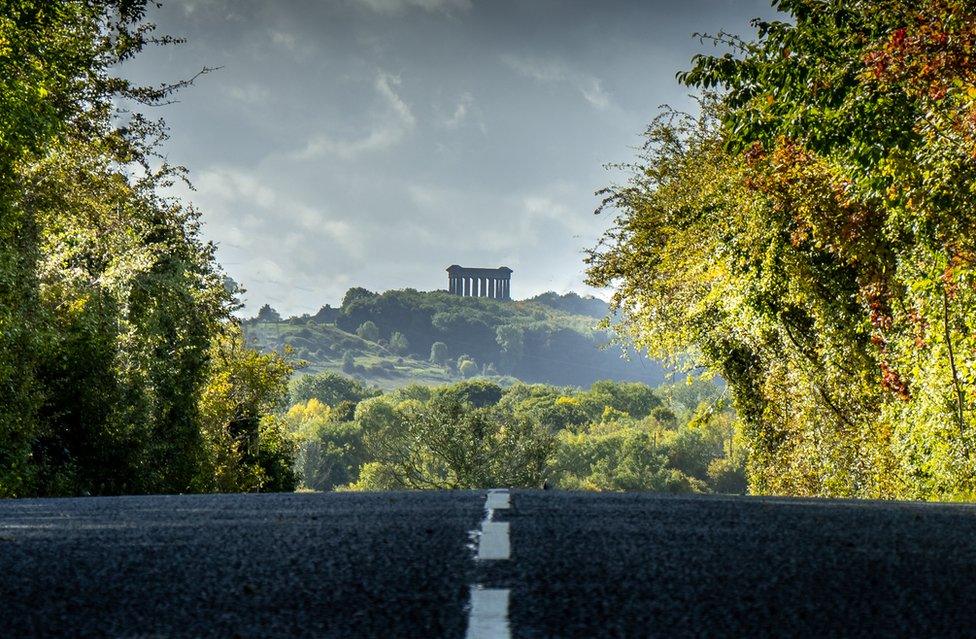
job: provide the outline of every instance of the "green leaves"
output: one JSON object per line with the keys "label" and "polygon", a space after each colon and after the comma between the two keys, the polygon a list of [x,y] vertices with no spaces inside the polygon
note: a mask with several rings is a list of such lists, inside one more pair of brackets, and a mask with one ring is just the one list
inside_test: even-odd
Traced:
{"label": "green leaves", "polygon": [[972,272],[976,254],[976,217],[972,195],[976,190],[976,135],[972,128],[976,15],[970,3],[954,0],[921,2],[784,0],[775,4],[790,20],[756,23],[757,37],[750,43],[720,33],[714,40],[733,52],[695,58],[681,80],[706,92],[719,86],[724,92],[711,102],[706,95],[701,117],[660,117],[649,130],[647,151],[627,188],[610,188],[607,203],[619,211],[615,226],[588,258],[590,284],[616,287],[614,302],[623,312],[629,337],[651,353],[705,365],[726,378],[751,440],[750,482],[754,491],[873,496],[943,497],[971,493],[976,459],[970,454],[976,390],[961,371],[972,369],[975,352],[971,325],[976,314]]}
{"label": "green leaves", "polygon": [[160,161],[155,147],[165,134],[165,124],[116,109],[123,99],[155,104],[186,83],[145,88],[116,76],[118,64],[154,40],[142,0],[0,0],[0,395],[0,496],[164,492],[287,486],[293,452],[268,414],[277,409],[290,368],[276,360],[245,350],[229,321],[236,302],[224,287],[213,246],[200,238],[199,211],[162,194],[185,171]]}

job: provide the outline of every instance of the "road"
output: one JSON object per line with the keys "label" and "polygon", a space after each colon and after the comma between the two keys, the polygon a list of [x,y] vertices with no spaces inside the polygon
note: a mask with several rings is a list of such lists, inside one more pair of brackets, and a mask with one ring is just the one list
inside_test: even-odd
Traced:
{"label": "road", "polygon": [[511,637],[976,636],[976,506],[960,505],[517,491],[460,491],[412,493],[167,496],[0,501],[0,637],[42,636],[179,637]]}

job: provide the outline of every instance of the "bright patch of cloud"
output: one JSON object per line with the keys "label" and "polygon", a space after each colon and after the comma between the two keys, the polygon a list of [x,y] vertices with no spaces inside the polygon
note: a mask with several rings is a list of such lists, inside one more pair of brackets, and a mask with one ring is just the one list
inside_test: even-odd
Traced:
{"label": "bright patch of cloud", "polygon": [[272,44],[277,47],[283,49],[299,60],[305,60],[309,58],[316,52],[316,48],[309,42],[295,33],[276,29],[272,29],[267,33]]}
{"label": "bright patch of cloud", "polygon": [[347,254],[359,257],[363,256],[363,239],[352,224],[329,215],[327,210],[285,197],[248,172],[228,167],[216,167],[201,172],[195,180],[196,192],[190,195],[208,214],[209,225],[221,227],[239,248],[267,246],[266,238],[276,236],[285,229],[293,229],[311,242],[325,240],[335,243]]}
{"label": "bright patch of cloud", "polygon": [[444,120],[444,126],[449,129],[456,129],[461,126],[467,117],[470,109],[474,101],[473,96],[469,93],[464,93],[458,102],[453,113]]}
{"label": "bright patch of cloud", "polygon": [[245,84],[234,86],[225,86],[224,91],[229,97],[238,102],[248,105],[252,105],[259,104],[266,101],[269,97],[270,93],[266,87],[255,83],[245,83]]}
{"label": "bright patch of cloud", "polygon": [[605,92],[599,79],[594,77],[591,77],[577,85],[584,99],[599,110],[604,110],[610,107],[611,102],[609,95]]}
{"label": "bright patch of cloud", "polygon": [[564,83],[574,87],[590,105],[599,110],[605,110],[611,106],[611,101],[610,97],[603,88],[601,80],[594,76],[573,70],[563,63],[554,59],[520,56],[509,54],[502,54],[501,59],[504,64],[520,75],[544,83]]}
{"label": "bright patch of cloud", "polygon": [[411,9],[418,9],[432,13],[452,14],[457,11],[466,11],[472,8],[472,0],[353,0],[356,4],[376,13],[384,15],[399,15]]}
{"label": "bright patch of cloud", "polygon": [[395,90],[400,84],[400,78],[380,71],[374,82],[374,88],[380,99],[382,107],[374,119],[373,128],[362,137],[344,140],[336,139],[327,134],[320,134],[312,138],[304,149],[295,155],[295,159],[307,160],[329,156],[334,156],[346,160],[355,159],[362,155],[384,150],[396,146],[416,127],[416,119],[410,108]]}

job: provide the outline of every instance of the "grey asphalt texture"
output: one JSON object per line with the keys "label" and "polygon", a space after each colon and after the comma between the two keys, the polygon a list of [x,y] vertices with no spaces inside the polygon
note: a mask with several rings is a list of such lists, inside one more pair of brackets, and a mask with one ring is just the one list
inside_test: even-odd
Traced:
{"label": "grey asphalt texture", "polygon": [[495,519],[511,521],[511,561],[475,563],[470,534],[483,518],[484,491],[458,492],[125,497],[0,501],[0,637],[464,637],[470,584],[511,589],[510,614],[512,637],[976,636],[976,506],[961,505],[512,491],[512,509],[495,513]]}

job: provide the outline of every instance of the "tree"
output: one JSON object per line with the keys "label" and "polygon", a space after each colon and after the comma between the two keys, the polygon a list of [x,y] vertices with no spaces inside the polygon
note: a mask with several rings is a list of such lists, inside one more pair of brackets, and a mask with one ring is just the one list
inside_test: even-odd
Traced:
{"label": "tree", "polygon": [[470,404],[477,408],[487,407],[497,404],[501,398],[503,393],[500,386],[492,382],[484,380],[462,381],[436,390],[435,394],[452,395],[459,403]]}
{"label": "tree", "polygon": [[368,300],[378,295],[362,287],[356,287],[354,288],[350,288],[345,294],[340,307],[343,311],[347,311],[354,303],[360,300]]}
{"label": "tree", "polygon": [[399,332],[395,332],[390,336],[389,349],[393,352],[399,354],[406,353],[409,349],[409,342],[403,334]]}
{"label": "tree", "polygon": [[282,406],[288,394],[288,380],[293,368],[275,353],[261,354],[244,346],[243,334],[235,327],[229,327],[226,333],[214,343],[208,380],[201,393],[199,403],[206,448],[206,456],[197,480],[197,489],[205,491],[235,492],[261,490],[272,491],[294,490],[298,479],[292,468],[296,452],[295,442],[284,430],[282,420],[274,415]]}
{"label": "tree", "polygon": [[0,110],[4,115],[0,124],[0,388],[0,496],[129,492],[176,492],[196,489],[206,452],[198,397],[209,376],[211,349],[237,304],[214,258],[214,247],[199,238],[199,211],[164,194],[184,172],[159,156],[156,144],[167,132],[164,124],[118,108],[119,103],[159,105],[186,83],[141,88],[116,75],[121,62],[138,54],[147,43],[173,43],[144,23],[145,1],[22,1],[6,4],[0,26]]}
{"label": "tree", "polygon": [[478,369],[477,365],[473,360],[466,358],[459,358],[458,365],[458,370],[462,377],[469,378],[478,374]]}
{"label": "tree", "polygon": [[502,360],[505,371],[512,372],[516,368],[522,359],[524,348],[524,330],[518,326],[510,325],[497,326],[496,333],[496,340],[502,351]]}
{"label": "tree", "polygon": [[375,342],[379,339],[379,330],[376,324],[370,320],[367,320],[360,325],[356,330],[356,334],[363,339]]}
{"label": "tree", "polygon": [[434,364],[445,365],[448,361],[449,358],[447,345],[443,342],[434,342],[431,347],[429,361]]}
{"label": "tree", "polygon": [[276,323],[281,321],[281,317],[277,310],[276,310],[268,304],[264,304],[259,310],[257,316],[258,321],[265,322],[272,322]]}
{"label": "tree", "polygon": [[521,417],[504,413],[496,408],[476,408],[459,400],[454,394],[447,393],[435,397],[425,404],[410,400],[394,408],[374,400],[370,401],[369,410],[357,411],[357,418],[363,426],[363,443],[373,462],[365,466],[357,487],[361,489],[424,488],[474,488],[490,486],[510,486],[533,487],[541,484],[554,441],[547,429]]}
{"label": "tree", "polygon": [[342,363],[342,368],[343,372],[351,374],[356,372],[359,369],[353,352],[349,350],[343,352]]}
{"label": "tree", "polygon": [[316,314],[311,317],[313,321],[320,324],[333,323],[339,315],[340,309],[333,308],[327,304],[322,306]]}
{"label": "tree", "polygon": [[976,44],[976,9],[962,0],[926,0],[920,3],[865,1],[839,3],[781,0],[774,4],[788,14],[783,21],[758,21],[755,41],[719,37],[733,53],[698,57],[682,80],[705,90],[722,88],[721,96],[705,95],[699,116],[666,113],[651,125],[644,153],[629,185],[609,189],[607,202],[621,213],[614,227],[589,257],[590,284],[617,286],[613,305],[624,313],[623,329],[640,346],[662,356],[712,369],[726,380],[750,441],[750,487],[758,492],[885,497],[940,498],[973,494],[976,469],[973,406],[976,381],[961,372],[972,368],[976,342],[968,326],[976,315],[976,216],[973,212],[976,137],[969,123],[976,108],[971,52]]}
{"label": "tree", "polygon": [[303,375],[293,382],[291,390],[291,401],[295,404],[307,403],[313,399],[333,408],[343,401],[349,401],[355,404],[369,397],[375,396],[378,392],[366,387],[357,380],[332,372],[328,371],[320,373]]}

